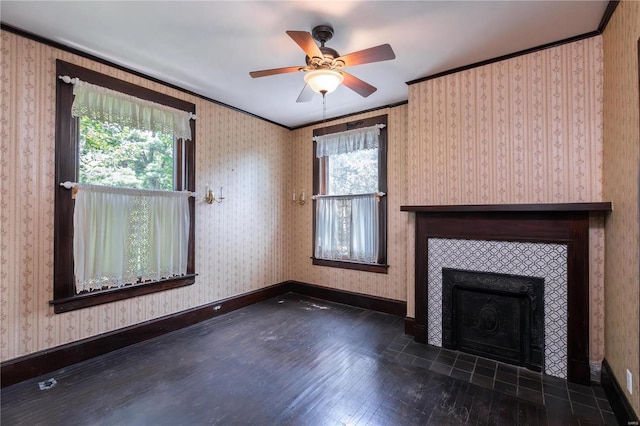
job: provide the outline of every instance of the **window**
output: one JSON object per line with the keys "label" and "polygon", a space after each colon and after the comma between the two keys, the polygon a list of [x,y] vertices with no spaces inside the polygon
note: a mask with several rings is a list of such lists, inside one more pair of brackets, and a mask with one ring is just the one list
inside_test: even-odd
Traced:
{"label": "window", "polygon": [[[75,111],[84,104],[73,100],[83,96],[78,84],[74,95],[74,86],[58,79],[56,98],[56,175],[54,249],[54,312],[59,313],[192,284],[195,282],[194,264],[195,247],[194,240],[195,200],[178,191],[195,191],[195,126],[193,120],[182,120],[182,124],[173,122],[166,116],[159,120],[155,110],[151,115],[152,126],[142,126],[126,122],[126,118],[110,116],[110,110],[104,108],[105,113],[99,117]],[[83,280],[84,271],[73,269],[81,265],[91,264],[84,259],[91,251],[74,243],[74,215],[81,215],[86,202],[80,195],[84,190],[79,190],[77,199],[72,198],[71,191],[57,184],[65,181],[78,182],[90,193],[97,196],[100,202],[121,203],[116,211],[136,217],[135,226],[119,233],[107,232],[103,248],[120,238],[141,246],[132,250],[139,254],[120,261],[128,265],[129,274],[116,283],[108,273],[93,279]],[[62,61],[57,61],[56,76],[69,76],[108,91],[115,91],[125,99],[132,97],[151,102],[168,111],[180,110],[182,114],[195,113],[195,105]],[[182,219],[164,214],[167,225],[160,225],[148,232],[154,238],[173,238],[178,234],[180,243],[161,253],[162,265],[151,273],[146,266],[144,243],[140,237],[148,227],[144,218],[148,211],[178,213]],[[166,267],[167,252],[171,252],[169,263],[174,262],[179,266]],[[149,116],[141,113],[138,120],[149,120]],[[101,262],[108,257],[101,254],[97,257]],[[109,198],[105,200],[101,193],[107,193]],[[107,253],[114,250],[102,249]]]}
{"label": "window", "polygon": [[387,116],[381,116],[314,130],[314,187],[313,264],[318,265],[386,273],[386,226],[387,220],[386,171]]}
{"label": "window", "polygon": [[128,188],[136,188],[152,190],[165,190],[172,191],[175,187],[175,159],[176,137],[170,134],[138,129],[87,117],[82,115],[79,119],[79,182],[85,184],[101,185]]}

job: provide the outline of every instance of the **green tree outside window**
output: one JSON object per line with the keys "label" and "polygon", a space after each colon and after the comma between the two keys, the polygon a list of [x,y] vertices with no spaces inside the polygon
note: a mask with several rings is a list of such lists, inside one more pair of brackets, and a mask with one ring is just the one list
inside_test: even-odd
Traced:
{"label": "green tree outside window", "polygon": [[173,136],[130,128],[116,124],[80,117],[80,133],[79,174],[81,183],[109,186],[159,190],[174,190],[174,140]]}

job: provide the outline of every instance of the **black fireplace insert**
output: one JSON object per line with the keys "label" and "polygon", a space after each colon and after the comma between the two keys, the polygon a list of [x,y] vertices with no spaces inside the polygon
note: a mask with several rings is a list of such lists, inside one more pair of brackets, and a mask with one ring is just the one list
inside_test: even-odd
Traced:
{"label": "black fireplace insert", "polygon": [[542,371],[544,360],[544,282],[543,278],[442,268],[442,327],[443,347],[462,351],[512,364],[526,367],[534,371]]}

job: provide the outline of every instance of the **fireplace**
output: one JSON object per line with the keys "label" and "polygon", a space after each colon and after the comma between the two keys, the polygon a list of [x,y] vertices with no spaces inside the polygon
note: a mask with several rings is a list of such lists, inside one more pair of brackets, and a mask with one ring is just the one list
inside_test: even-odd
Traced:
{"label": "fireplace", "polygon": [[[454,239],[468,241],[523,243],[534,243],[544,245],[560,245],[566,248],[566,304],[565,326],[566,340],[561,343],[566,354],[565,368],[568,381],[588,385],[591,380],[589,355],[589,214],[603,214],[611,210],[611,202],[596,202],[590,203],[540,204],[460,205],[420,206],[401,206],[401,211],[415,212],[415,318],[405,323],[407,333],[413,334],[416,341],[428,343],[429,327],[435,326],[428,321],[428,312],[434,308],[428,304],[429,280],[431,257],[428,242],[432,239]],[[441,329],[441,323],[435,325]]]}
{"label": "fireplace", "polygon": [[512,364],[526,367],[535,371],[542,371],[544,351],[544,278],[442,268],[442,343],[445,348],[454,349]]}

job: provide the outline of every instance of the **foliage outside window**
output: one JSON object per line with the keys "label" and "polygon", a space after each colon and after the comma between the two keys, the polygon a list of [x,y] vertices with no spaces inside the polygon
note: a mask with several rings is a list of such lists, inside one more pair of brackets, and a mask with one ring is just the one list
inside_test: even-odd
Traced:
{"label": "foliage outside window", "polygon": [[157,190],[174,190],[174,148],[175,138],[171,135],[142,130],[89,118],[84,116],[79,118],[80,134],[79,159],[79,182],[88,184]]}
{"label": "foliage outside window", "polygon": [[[386,273],[386,218],[387,206],[386,197],[377,194],[386,192],[386,115],[369,119],[314,130],[314,194],[318,194],[314,202],[314,226],[313,233],[314,249],[313,264],[319,265]],[[376,141],[374,146],[368,146],[371,142],[362,140],[365,131],[370,136],[377,130],[378,135],[370,139]],[[318,146],[326,142],[330,144]]]}
{"label": "foliage outside window", "polygon": [[[57,185],[61,182],[68,181],[104,187],[137,188],[141,190],[162,190],[156,194],[168,197],[176,191],[195,191],[195,127],[191,119],[191,140],[184,140],[162,132],[139,129],[109,121],[84,117],[72,118],[73,86],[58,79],[56,109],[56,180],[54,250],[54,297],[51,302],[58,313],[192,284],[195,282],[194,265],[194,219],[195,207],[193,198],[189,199],[183,214],[190,216],[187,226],[188,242],[179,256],[186,264],[186,274],[174,275],[163,275],[151,280],[140,279],[134,285],[83,292],[77,291],[74,284],[73,230],[74,202],[69,191]],[[195,113],[195,105],[62,61],[57,61],[56,75],[68,75],[98,86],[117,91],[125,96],[138,98],[174,109]],[[135,191],[127,188],[118,191]],[[140,261],[133,260],[137,266]]]}
{"label": "foliage outside window", "polygon": [[327,195],[338,195],[361,194],[373,193],[378,191],[378,149],[368,149],[333,155],[325,157],[328,165],[328,174],[327,178],[328,186]]}

